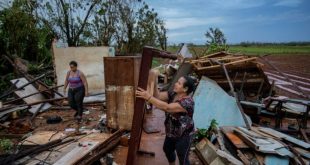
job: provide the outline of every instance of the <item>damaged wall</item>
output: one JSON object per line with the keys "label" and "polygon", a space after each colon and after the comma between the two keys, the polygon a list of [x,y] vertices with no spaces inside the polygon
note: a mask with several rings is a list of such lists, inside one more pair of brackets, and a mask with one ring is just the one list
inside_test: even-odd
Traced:
{"label": "damaged wall", "polygon": [[193,117],[195,124],[196,128],[205,128],[207,129],[210,125],[213,118],[218,122],[219,126],[245,126],[245,123],[243,119],[240,111],[237,105],[236,101],[233,97],[228,95],[215,81],[203,76],[200,81],[195,92],[193,97],[195,102],[195,112]]}
{"label": "damaged wall", "polygon": [[[56,74],[56,79],[57,85],[64,85],[65,77],[69,69],[69,65],[70,61],[75,60],[78,64],[78,69],[82,71],[85,75],[87,79],[90,93],[96,93],[103,92],[105,87],[104,74],[103,57],[114,57],[114,47],[69,47],[63,48],[65,47],[58,47],[54,42],[53,47],[53,57],[54,67]],[[58,89],[61,93],[63,90],[63,88]]]}

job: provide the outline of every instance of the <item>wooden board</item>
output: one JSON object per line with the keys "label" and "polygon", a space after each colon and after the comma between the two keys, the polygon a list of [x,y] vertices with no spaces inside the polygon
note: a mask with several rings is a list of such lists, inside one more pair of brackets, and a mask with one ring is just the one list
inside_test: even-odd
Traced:
{"label": "wooden board", "polygon": [[[27,96],[31,94],[39,92],[32,84],[30,84],[21,89],[14,92],[18,97],[22,97]],[[40,93],[37,94],[23,99],[27,104],[29,104],[40,101],[45,100],[45,97]],[[30,82],[27,79],[23,78],[18,78],[20,79],[15,79],[11,80],[12,85],[13,84],[18,80],[20,80],[14,85],[18,88]],[[35,113],[41,106],[41,104],[36,104],[38,105],[34,105],[28,110],[32,113]],[[51,104],[47,103],[41,103],[45,105],[40,109],[40,112],[42,112],[50,108],[51,106]]]}
{"label": "wooden board", "polygon": [[[85,155],[87,154],[99,144],[99,142],[93,141],[86,141],[79,143],[76,147],[60,159],[52,165],[72,165],[74,164]],[[80,145],[81,143],[81,147]]]}
{"label": "wooden board", "polygon": [[250,148],[249,147],[245,142],[243,142],[235,133],[234,135],[233,131],[235,128],[236,127],[224,126],[222,127],[220,127],[220,129],[225,135],[232,144],[238,149]]}
{"label": "wooden board", "polygon": [[106,94],[107,118],[107,123],[108,127],[116,129],[122,129],[131,130],[133,116],[134,110],[135,94],[135,90],[137,85],[139,73],[139,69],[141,60],[141,57],[131,56],[124,57],[104,57],[105,76]]}
{"label": "wooden board", "polygon": [[229,133],[225,133],[225,135],[233,144],[236,148],[240,149],[249,148],[249,146],[244,143],[238,136],[231,132],[227,132]]}
{"label": "wooden board", "polygon": [[26,141],[22,144],[25,145],[38,145],[38,144],[40,145],[48,143],[50,141],[54,140],[59,139],[65,136],[65,134],[61,132],[51,131],[42,131],[35,133],[31,136],[30,136],[24,140]]}
{"label": "wooden board", "polygon": [[[92,144],[99,143],[95,145],[97,145],[102,143],[108,138],[112,135],[111,134],[101,133],[91,133],[87,135],[76,136],[75,138],[82,138],[78,140],[78,141],[62,145],[54,148],[52,152],[48,151],[43,152],[37,155],[36,154],[34,158],[28,157],[23,158],[25,159],[18,160],[18,163],[23,164],[31,165],[35,165],[41,161],[39,160],[45,160],[47,163],[52,164],[56,163],[58,161],[71,152],[75,152],[76,151],[72,151],[77,147],[79,143],[85,143],[92,142]],[[39,135],[40,133],[42,137],[47,136],[49,133],[38,132]],[[72,158],[72,160],[78,160],[78,157],[81,157],[79,156]],[[84,152],[83,150],[83,154],[84,156],[86,152],[86,148]],[[49,131],[45,131],[43,132],[47,132]],[[36,136],[35,134],[32,136]],[[37,139],[39,138],[37,135]],[[79,154],[80,153],[76,154],[79,155]],[[81,137],[84,136],[86,137]]]}
{"label": "wooden board", "polygon": [[123,57],[104,57],[105,83],[106,85],[125,86],[136,86],[138,81],[140,64],[141,62],[141,57],[133,56],[125,56]]}
{"label": "wooden board", "polygon": [[117,86],[107,85],[106,90],[106,94],[107,100],[106,104],[107,108],[107,123],[108,127],[116,129],[122,129],[131,130],[132,121],[133,117],[134,109],[135,91],[135,87],[133,86]]}
{"label": "wooden board", "polygon": [[260,127],[259,130],[263,132],[278,138],[286,139],[285,140],[295,144],[296,145],[300,146],[301,147],[306,149],[310,149],[310,144],[300,140],[288,135],[282,133],[277,131],[270,128],[266,128]]}
{"label": "wooden board", "polygon": [[198,154],[203,160],[205,162],[208,164],[221,165],[229,164],[242,165],[243,163],[238,160],[231,155],[223,151],[216,148],[209,140],[205,139],[203,139],[196,145],[196,149]]}

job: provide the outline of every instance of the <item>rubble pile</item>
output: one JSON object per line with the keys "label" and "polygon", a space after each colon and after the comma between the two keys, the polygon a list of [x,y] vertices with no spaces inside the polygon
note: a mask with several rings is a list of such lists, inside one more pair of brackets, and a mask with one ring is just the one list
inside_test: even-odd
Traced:
{"label": "rubble pile", "polygon": [[[136,161],[145,162],[152,164],[157,164],[162,160],[166,161],[161,149],[164,137],[164,113],[160,113],[149,104],[145,114],[145,102],[135,98],[135,90],[138,85],[148,85],[148,79],[159,79],[148,77],[152,59],[160,57],[176,60],[182,52],[176,55],[145,46],[142,56],[134,57],[116,57],[110,54],[95,53],[110,49],[102,46],[91,52],[93,48],[54,48],[54,70],[35,77],[29,74],[25,65],[17,60],[5,56],[21,77],[11,80],[12,87],[0,95],[0,164],[52,164],[61,165],[70,164],[115,163],[114,159],[123,164]],[[192,94],[195,104],[194,120],[197,131],[195,141],[192,146],[191,157],[193,149],[200,159],[196,164],[257,164],[261,165],[286,164],[297,164],[306,165],[310,163],[310,150],[308,119],[310,107],[310,100],[306,98],[294,98],[278,95],[276,91],[277,82],[270,78],[271,71],[265,72],[262,67],[269,64],[261,61],[258,57],[223,52],[219,52],[191,59],[191,55],[185,55],[182,62],[173,61],[173,67],[175,71],[167,76],[156,71],[154,75],[165,77],[163,83],[158,86],[169,90],[180,76],[189,74],[198,80],[196,89]],[[62,81],[67,70],[63,67],[72,59],[80,59],[87,55],[82,65],[90,82],[92,93],[84,99],[84,113],[82,122],[76,122],[73,116],[74,112],[69,107],[66,94],[62,93]],[[54,76],[56,83],[52,86],[48,86],[40,80],[47,76]],[[303,88],[296,88],[301,94]],[[93,52],[97,58],[91,58]],[[125,157],[127,153],[133,157]]]}

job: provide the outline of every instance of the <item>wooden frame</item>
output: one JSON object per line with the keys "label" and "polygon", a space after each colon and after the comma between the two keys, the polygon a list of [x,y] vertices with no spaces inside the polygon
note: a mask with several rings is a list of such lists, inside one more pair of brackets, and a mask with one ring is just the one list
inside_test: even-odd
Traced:
{"label": "wooden frame", "polygon": [[[136,160],[137,151],[138,151],[141,139],[142,127],[143,123],[144,111],[145,100],[144,100],[140,98],[136,98],[134,108],[134,114],[133,118],[131,134],[129,142],[129,145],[126,164],[129,165],[134,165]],[[171,54],[168,52],[158,50],[151,47],[144,47],[143,50],[141,63],[140,68],[138,86],[144,89],[148,88],[147,87],[147,83],[149,74],[149,70],[151,69],[153,56],[154,57],[176,59],[177,59],[177,55]]]}

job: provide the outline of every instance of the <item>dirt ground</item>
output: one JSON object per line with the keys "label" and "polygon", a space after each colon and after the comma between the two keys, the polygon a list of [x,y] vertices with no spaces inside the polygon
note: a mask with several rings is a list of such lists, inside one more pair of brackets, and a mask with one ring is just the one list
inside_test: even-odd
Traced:
{"label": "dirt ground", "polygon": [[[306,95],[310,96],[310,55],[270,55],[263,57],[266,59],[272,64],[276,67],[282,72],[290,79],[295,82],[298,86],[300,86],[303,91]],[[274,76],[278,79],[280,79],[281,83],[277,84],[285,88],[282,88],[276,87],[277,94],[293,98],[297,98],[304,99],[304,97],[291,92],[286,91],[288,90],[282,90],[287,88],[295,91],[299,91],[293,85],[289,85],[288,81],[285,77],[280,74],[269,65],[265,62],[260,59],[259,60],[260,62],[264,64],[263,70],[268,77],[269,79],[269,75]]]}
{"label": "dirt ground", "polygon": [[[75,111],[73,110],[51,110],[49,111],[41,114],[35,119],[34,126],[37,127],[36,130],[37,131],[43,130],[48,131],[53,131],[57,130],[58,131],[62,131],[68,128],[75,128],[77,127],[77,123],[75,119],[74,118]],[[95,106],[90,106],[86,108],[89,112],[89,114],[85,114],[84,110],[83,119],[81,125],[82,129],[92,129],[96,127],[100,118],[100,117],[103,113],[103,111],[101,107]],[[46,119],[51,116],[55,116],[56,115],[61,116],[63,120],[61,123],[55,124],[46,124]]]}

